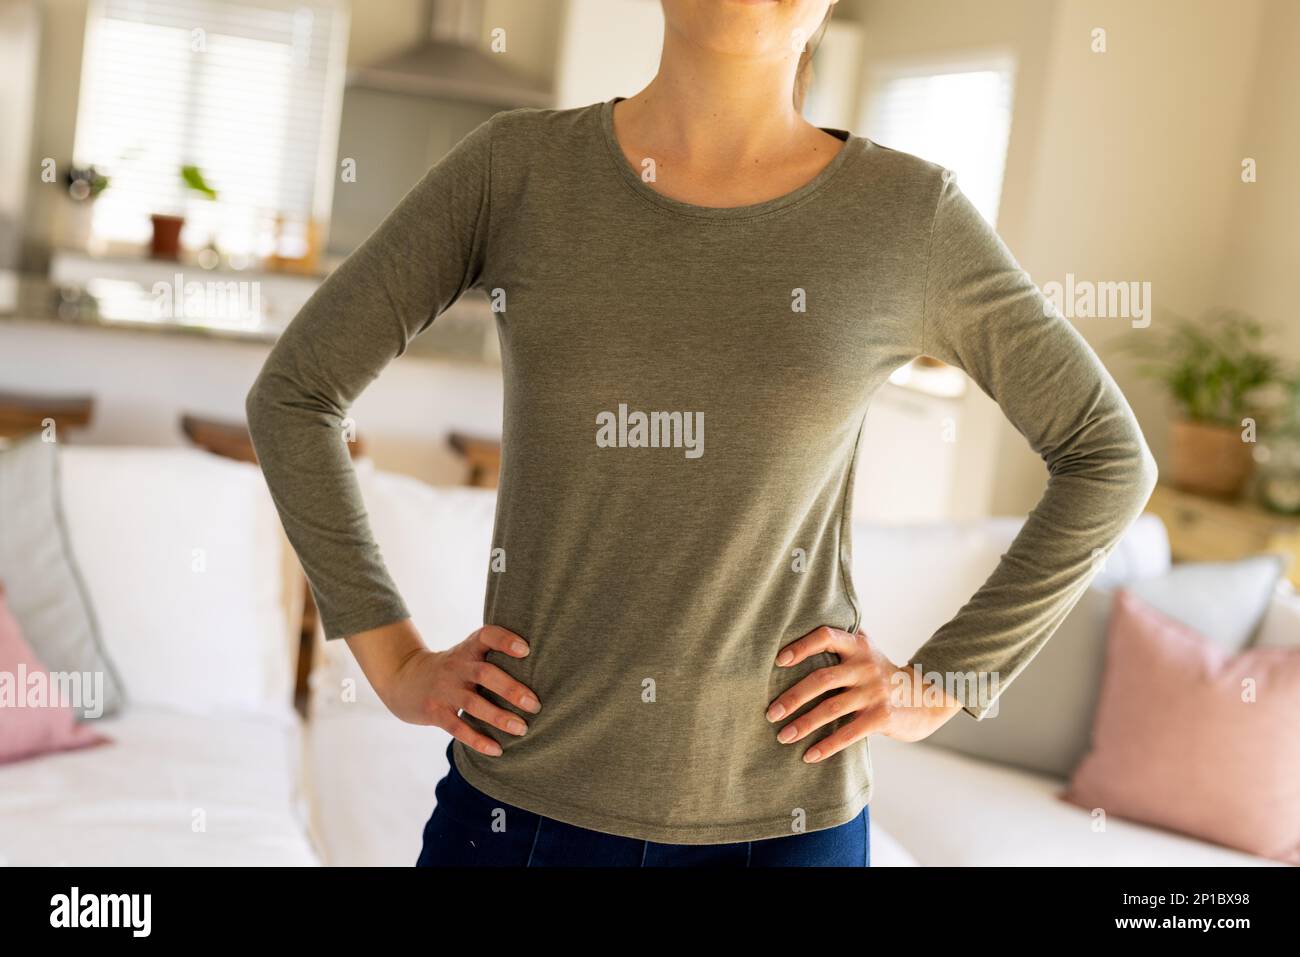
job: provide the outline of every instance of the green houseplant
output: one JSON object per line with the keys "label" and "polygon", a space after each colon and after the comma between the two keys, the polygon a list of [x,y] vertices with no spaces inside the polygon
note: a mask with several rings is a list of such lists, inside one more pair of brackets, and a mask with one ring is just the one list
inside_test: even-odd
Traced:
{"label": "green houseplant", "polygon": [[1261,504],[1274,511],[1288,515],[1300,515],[1300,367],[1297,367],[1285,383],[1285,398],[1279,423],[1264,440],[1264,453],[1258,479],[1258,493]]}
{"label": "green houseplant", "polygon": [[1168,472],[1171,484],[1189,491],[1229,498],[1238,496],[1250,478],[1253,465],[1253,434],[1248,432],[1249,424],[1267,416],[1264,392],[1284,381],[1279,361],[1265,346],[1265,326],[1249,316],[1231,309],[1209,312],[1200,321],[1173,315],[1167,330],[1159,333],[1152,329],[1134,330],[1124,347],[1139,358],[1138,373],[1163,385],[1178,411],[1171,429]]}
{"label": "green houseplant", "polygon": [[[154,214],[151,218],[153,230],[150,253],[153,258],[175,260],[180,258],[181,248],[180,236],[184,226],[185,219],[182,215]],[[180,168],[179,173],[182,183],[186,189],[193,191],[210,201],[217,199],[217,193],[206,182],[199,168],[193,165],[185,165]]]}

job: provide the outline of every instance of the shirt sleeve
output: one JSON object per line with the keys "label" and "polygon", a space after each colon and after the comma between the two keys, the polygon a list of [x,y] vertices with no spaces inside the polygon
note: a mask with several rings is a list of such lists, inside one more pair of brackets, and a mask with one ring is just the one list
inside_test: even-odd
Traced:
{"label": "shirt sleeve", "polygon": [[343,637],[409,617],[408,610],[386,569],[369,524],[345,439],[344,421],[351,404],[390,361],[404,353],[410,341],[479,280],[489,211],[493,120],[488,120],[471,132],[426,173],[374,231],[315,291],[275,344],[246,398],[246,414],[255,452],[288,537],[305,571],[328,639]]}
{"label": "shirt sleeve", "polygon": [[921,351],[964,370],[995,402],[1048,467],[1048,486],[991,576],[957,614],[920,647],[908,664],[926,675],[937,672],[971,715],[983,719],[997,698],[1045,644],[1086,589],[1105,558],[1147,503],[1156,481],[1157,467],[1126,398],[1081,334],[1058,313],[945,170],[933,223],[922,320]]}

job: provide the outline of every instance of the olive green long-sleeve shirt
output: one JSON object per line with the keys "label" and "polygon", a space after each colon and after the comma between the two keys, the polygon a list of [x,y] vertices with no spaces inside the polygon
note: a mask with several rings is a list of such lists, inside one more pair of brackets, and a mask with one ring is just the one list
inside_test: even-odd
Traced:
{"label": "olive green long-sleeve shirt", "polygon": [[[779,648],[822,625],[856,632],[862,615],[851,577],[850,502],[856,463],[892,453],[859,442],[871,396],[896,368],[925,353],[962,368],[996,402],[1049,467],[1049,486],[986,585],[917,651],[911,662],[946,679],[994,676],[1000,693],[1049,638],[1151,493],[1156,468],[1126,399],[1081,335],[1057,314],[943,168],[837,130],[844,145],[817,178],[783,197],[735,209],[694,206],[663,196],[626,161],[612,132],[612,100],[576,110],[509,110],[480,125],[424,176],[372,236],[324,282],[276,344],[246,403],[255,446],[285,527],[308,575],[328,638],[339,638],[407,617],[369,528],[339,424],[352,401],[411,340],[470,287],[487,290],[495,304],[504,375],[503,457],[493,541],[506,570],[487,570],[484,620],[524,635],[532,649],[524,660],[490,652],[489,659],[538,693],[544,707],[519,738],[465,716],[504,748],[496,759],[455,744],[455,763],[474,786],[501,800],[568,823],[649,841],[699,843],[757,840],[833,826],[853,818],[869,800],[872,775],[865,740],[816,765],[800,758],[813,739],[783,746],[764,713],[776,695],[837,657],[823,652],[790,669],[774,664]],[[989,694],[964,700],[967,712],[981,718],[993,703]]]}

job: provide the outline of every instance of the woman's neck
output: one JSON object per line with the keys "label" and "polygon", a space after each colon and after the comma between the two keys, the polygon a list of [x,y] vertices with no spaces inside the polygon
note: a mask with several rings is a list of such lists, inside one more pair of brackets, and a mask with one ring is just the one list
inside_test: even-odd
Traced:
{"label": "woman's neck", "polygon": [[647,87],[616,106],[616,124],[632,146],[646,148],[646,155],[656,155],[705,170],[777,162],[821,139],[833,140],[805,120],[793,107],[793,88],[799,57],[793,48],[780,57],[749,57],[731,56],[697,46],[685,37],[668,30],[665,37],[659,72]]}
{"label": "woman's neck", "polygon": [[668,19],[658,74],[646,88],[613,106],[614,137],[631,165],[638,170],[653,169],[653,188],[676,200],[705,206],[745,206],[787,194],[815,178],[844,146],[844,142],[805,120],[795,108],[793,95],[801,53],[793,44],[758,44],[766,53],[746,55],[702,43],[676,27]]}

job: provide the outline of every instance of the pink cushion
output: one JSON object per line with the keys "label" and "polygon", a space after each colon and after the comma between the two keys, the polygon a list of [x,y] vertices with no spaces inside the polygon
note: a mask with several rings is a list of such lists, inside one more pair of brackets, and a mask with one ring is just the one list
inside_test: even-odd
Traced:
{"label": "pink cushion", "polygon": [[1122,589],[1117,593],[1109,627],[1107,657],[1090,752],[1076,769],[1065,799],[1090,810],[1159,826],[1288,863],[1300,861],[1300,649],[1256,648],[1231,655],[1179,622],[1162,615]]}
{"label": "pink cushion", "polygon": [[[105,743],[108,739],[79,724],[70,706],[29,706],[33,675],[49,675],[22,635],[17,622],[11,613],[5,600],[4,591],[0,585],[0,765],[48,753]],[[38,678],[37,683],[48,690],[50,686],[45,678]]]}

